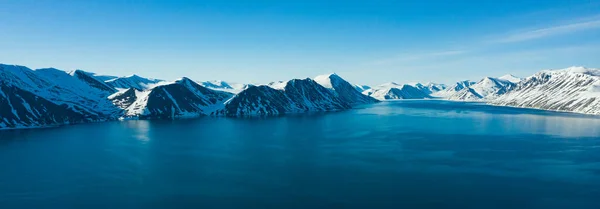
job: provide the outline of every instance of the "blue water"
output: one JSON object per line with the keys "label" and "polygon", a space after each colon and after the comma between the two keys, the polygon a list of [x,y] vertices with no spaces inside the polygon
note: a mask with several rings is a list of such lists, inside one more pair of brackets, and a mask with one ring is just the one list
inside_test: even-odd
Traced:
{"label": "blue water", "polygon": [[580,115],[441,101],[404,101],[383,103],[343,112],[280,117],[241,119],[207,117],[198,119],[171,121],[127,121],[77,125],[57,128],[0,132],[0,209],[22,208],[87,208],[296,208],[300,209],[319,208],[552,208],[600,209],[600,118]]}

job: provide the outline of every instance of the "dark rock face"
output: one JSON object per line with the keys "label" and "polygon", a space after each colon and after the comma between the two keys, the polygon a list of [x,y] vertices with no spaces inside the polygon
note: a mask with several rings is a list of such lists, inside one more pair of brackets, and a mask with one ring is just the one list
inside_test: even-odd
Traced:
{"label": "dark rock face", "polygon": [[131,112],[125,113],[129,116],[145,119],[152,118],[171,118],[194,117],[205,115],[213,115],[219,110],[223,108],[225,101],[233,96],[233,94],[209,89],[201,86],[187,78],[184,78],[171,84],[158,86],[150,90],[145,98],[137,98],[144,101],[133,105],[139,105],[133,109],[127,109]]}
{"label": "dark rock face", "polygon": [[[105,97],[110,93],[93,88],[86,83],[75,77],[70,75],[65,72],[50,68],[34,71],[23,66],[7,65],[0,64],[0,80],[5,91],[3,92],[4,104],[1,108],[4,113],[10,113],[7,117],[15,120],[5,121],[4,127],[0,128],[14,128],[35,127],[92,121],[112,120],[116,118],[114,114],[118,113],[118,108],[114,107]],[[20,117],[19,114],[25,114],[26,117]],[[11,98],[19,98],[20,100],[15,100]],[[53,112],[40,112],[41,110]],[[78,115],[72,115],[73,112]],[[22,100],[22,102],[14,103]]]}
{"label": "dark rock face", "polygon": [[11,85],[3,83],[0,83],[0,128],[15,128],[38,127],[88,122],[100,119],[94,116],[87,116],[80,113],[66,105],[58,105],[51,102],[32,93]]}
{"label": "dark rock face", "polygon": [[335,93],[344,102],[348,104],[353,105],[369,104],[378,102],[378,100],[369,96],[365,95],[358,91],[356,89],[354,86],[339,76],[335,74],[331,74],[329,77],[332,87]]}
{"label": "dark rock face", "polygon": [[113,104],[122,109],[125,109],[131,105],[137,100],[136,90],[135,88],[131,88],[126,91],[108,98]]}
{"label": "dark rock face", "polygon": [[459,91],[455,93],[455,94],[448,98],[449,100],[464,101],[476,101],[481,99],[484,97],[479,94],[473,89],[469,87],[466,87]]}
{"label": "dark rock face", "polygon": [[288,82],[283,90],[279,90],[266,86],[251,86],[234,97],[227,103],[224,110],[219,113],[229,116],[267,115],[280,115],[292,113],[296,113],[320,111],[328,111],[350,109],[350,104],[344,102],[335,94],[330,90],[320,85],[311,79],[295,79]]}
{"label": "dark rock face", "polygon": [[390,100],[411,99],[423,99],[432,98],[430,95],[415,87],[411,85],[399,85],[395,83],[391,83],[389,84],[385,84],[371,90],[371,91],[367,92],[369,96],[381,100]]}
{"label": "dark rock face", "polygon": [[298,109],[300,109],[306,112],[311,111],[321,111],[336,110],[349,109],[352,107],[346,102],[344,102],[343,97],[334,94],[324,87],[320,85],[311,79],[295,79],[290,81],[289,81],[285,88],[285,93],[287,97],[291,99]]}
{"label": "dark rock face", "polygon": [[385,99],[423,99],[430,98],[432,97],[420,90],[415,87],[408,85],[404,85],[400,88],[391,88],[385,96]]}
{"label": "dark rock face", "polygon": [[219,113],[228,116],[232,116],[263,115],[263,116],[284,114],[288,112],[293,112],[292,101],[287,97],[283,91],[274,89],[267,86],[251,86],[235,96],[225,105],[225,109]]}

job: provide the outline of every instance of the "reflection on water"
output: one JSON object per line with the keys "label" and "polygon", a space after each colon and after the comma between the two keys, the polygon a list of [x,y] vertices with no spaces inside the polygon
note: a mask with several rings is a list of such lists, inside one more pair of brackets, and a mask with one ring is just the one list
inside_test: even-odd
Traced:
{"label": "reflection on water", "polygon": [[150,139],[149,134],[150,126],[150,122],[146,120],[129,120],[123,122],[124,126],[125,126],[130,129],[131,129],[135,132],[134,135],[135,138],[143,142],[148,142]]}
{"label": "reflection on water", "polygon": [[440,101],[402,101],[381,103],[350,111],[321,114],[242,119],[209,117],[190,120],[162,121],[123,121],[80,125],[51,129],[0,132],[0,205],[2,209],[23,208],[327,208],[559,208],[598,209],[600,205],[600,117],[490,106],[475,103],[463,103]]}

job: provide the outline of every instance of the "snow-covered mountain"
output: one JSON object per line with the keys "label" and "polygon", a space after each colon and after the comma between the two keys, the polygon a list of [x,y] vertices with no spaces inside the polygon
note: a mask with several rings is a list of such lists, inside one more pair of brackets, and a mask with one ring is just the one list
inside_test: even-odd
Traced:
{"label": "snow-covered mountain", "polygon": [[[238,94],[226,103],[225,109],[220,113],[229,116],[269,115],[277,115],[295,113],[325,111],[342,110],[351,108],[351,105],[343,100],[341,96],[337,95],[332,90],[328,89],[309,78],[305,79],[294,79],[287,82],[278,82],[273,84],[280,88],[276,89],[269,85],[255,86],[251,86]],[[283,88],[279,86],[286,84]]]}
{"label": "snow-covered mountain", "polygon": [[440,84],[429,82],[424,84],[418,83],[414,83],[408,84],[420,90],[426,94],[430,95],[436,92],[438,92],[446,89],[448,87],[444,84]]}
{"label": "snow-covered mountain", "polygon": [[23,66],[9,65],[0,65],[1,80],[5,83],[33,93],[38,96],[59,105],[66,105],[78,112],[85,115],[108,116],[119,110],[113,107],[109,101],[103,98],[117,91],[106,86],[101,82],[93,78],[88,77],[83,71],[75,71],[70,74],[53,68],[40,69],[35,71]]}
{"label": "snow-covered mountain", "polygon": [[515,84],[507,80],[496,78],[486,77],[477,82],[465,81],[456,82],[456,84],[449,88],[445,90],[433,93],[432,95],[436,97],[441,97],[449,100],[464,101],[484,101],[491,100],[498,97],[503,94],[511,90],[515,85]]}
{"label": "snow-covered mountain", "polygon": [[515,76],[511,74],[506,74],[506,75],[499,77],[499,79],[508,81],[516,84],[517,83],[523,80],[524,79]]}
{"label": "snow-covered mountain", "polygon": [[346,81],[336,74],[329,74],[317,76],[314,80],[319,84],[324,87],[330,90],[344,102],[352,106],[357,105],[374,103],[378,101],[377,100],[368,96],[364,95],[360,92],[356,90],[355,86]]}
{"label": "snow-covered mountain", "polygon": [[136,101],[138,97],[142,92],[140,90],[133,88],[129,88],[131,89],[125,89],[107,97],[115,106],[119,108],[124,110],[126,109]]}
{"label": "snow-covered mountain", "polygon": [[561,70],[542,71],[530,77],[523,79],[508,75],[497,78],[486,77],[477,82],[461,81],[448,88],[444,85],[431,83],[425,84],[402,85],[395,83],[389,83],[371,88],[351,84],[335,74],[317,76],[314,80],[310,78],[276,82],[261,86],[233,84],[221,81],[206,82],[200,85],[185,77],[173,82],[165,82],[133,76],[103,80],[93,73],[77,70],[68,73],[54,68],[47,68],[34,70],[21,66],[0,64],[0,129],[38,127],[98,121],[114,120],[118,118],[171,118],[194,117],[205,115],[245,116],[252,115],[277,115],[293,113],[346,110],[358,105],[373,103],[379,100],[402,99],[421,99],[435,97],[461,101],[484,101],[496,105],[501,105],[583,113],[588,114],[600,114],[600,70],[580,67],[573,67]]}
{"label": "snow-covered mountain", "polygon": [[431,96],[435,97],[446,98],[450,97],[463,89],[468,87],[476,83],[476,82],[471,81],[467,80],[463,80],[465,81],[460,81],[448,87],[443,90],[436,92],[432,93]]}
{"label": "snow-covered mountain", "polygon": [[414,86],[406,84],[401,85],[393,82],[385,83],[364,92],[363,93],[376,99],[381,100],[387,100],[408,99],[421,99],[432,98],[429,94],[418,88]]}
{"label": "snow-covered mountain", "polygon": [[111,79],[104,81],[107,84],[113,88],[118,89],[127,89],[134,88],[138,90],[143,90],[151,88],[153,84],[157,84],[163,80],[156,79],[152,79],[144,78],[134,74],[134,75],[124,77],[120,77]]}
{"label": "snow-covered mountain", "polygon": [[459,101],[479,101],[483,99],[483,96],[482,96],[473,89],[469,87],[467,87],[460,90],[446,98],[446,99],[450,100]]}
{"label": "snow-covered mountain", "polygon": [[89,117],[80,113],[66,105],[58,105],[46,99],[40,97],[31,92],[22,89],[10,83],[0,79],[0,129],[11,128],[25,128],[61,125],[76,123],[90,122],[99,119],[93,116]]}
{"label": "snow-covered mountain", "polygon": [[287,84],[289,82],[287,81],[278,81],[274,82],[271,82],[266,85],[267,86],[268,86],[274,89],[283,90]]}
{"label": "snow-covered mountain", "polygon": [[114,118],[119,111],[111,102],[104,98],[116,90],[102,85],[103,83],[81,71],[75,71],[70,74],[53,68],[41,69],[35,71],[23,66],[0,64],[0,80],[2,84],[2,92],[3,102],[1,108],[2,128],[33,127],[92,121],[107,120]]}
{"label": "snow-covered mountain", "polygon": [[238,93],[247,88],[251,85],[250,84],[232,83],[219,80],[213,80],[209,81],[199,82],[199,84],[207,88],[213,89],[215,90],[226,91],[232,93]]}
{"label": "snow-covered mountain", "polygon": [[474,90],[482,99],[489,100],[493,99],[509,91],[513,88],[515,84],[509,81],[496,78],[486,77],[478,82],[468,87],[469,88]]}
{"label": "snow-covered mountain", "polygon": [[[89,86],[107,93],[110,94],[117,92],[117,90],[116,89],[101,81],[95,78],[92,73],[87,72],[80,70],[75,70],[68,73],[82,82],[86,83]],[[57,84],[61,84],[63,83],[59,83]]]}
{"label": "snow-covered mountain", "polygon": [[[224,109],[224,103],[234,95],[227,92],[213,90],[202,86],[185,77],[169,84],[160,85],[145,91],[137,91],[132,88],[120,94],[110,96],[114,104],[125,104],[120,106],[126,106],[124,116],[126,118],[139,118],[143,119],[154,118],[176,118],[197,117],[203,115],[214,115],[219,110]],[[135,100],[131,102],[133,96]],[[128,103],[132,103],[127,106]]]}
{"label": "snow-covered mountain", "polygon": [[496,105],[533,108],[560,111],[564,111],[591,114],[600,114],[600,69],[595,69],[580,67],[573,67],[560,70],[551,70],[539,72],[534,75],[523,80],[512,90],[494,100],[489,102]]}

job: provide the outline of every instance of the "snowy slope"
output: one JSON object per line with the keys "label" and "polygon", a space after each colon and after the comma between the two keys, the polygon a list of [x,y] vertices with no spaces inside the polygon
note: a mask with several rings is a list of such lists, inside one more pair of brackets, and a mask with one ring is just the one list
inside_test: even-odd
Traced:
{"label": "snowy slope", "polygon": [[511,74],[507,74],[507,75],[502,76],[497,79],[499,79],[508,81],[513,83],[517,83],[523,80],[524,79],[515,76]]}
{"label": "snowy slope", "polygon": [[355,105],[368,104],[378,102],[377,100],[370,97],[362,94],[361,92],[357,91],[356,86],[351,84],[336,74],[325,74],[327,75],[322,75],[315,77],[314,81],[326,88],[329,89],[336,95],[344,102],[353,106]]}
{"label": "snowy slope", "polygon": [[560,70],[553,70],[543,71],[536,74],[523,80],[511,91],[490,102],[492,104],[519,107],[534,108],[559,111],[564,111],[591,114],[600,114],[600,69],[593,69],[581,67],[572,67]]}
{"label": "snowy slope", "polygon": [[215,90],[224,91],[232,93],[238,93],[247,88],[248,88],[249,84],[233,83],[227,82],[220,80],[211,80],[213,81],[209,81],[199,82],[199,84],[207,88],[213,89]]}
{"label": "snowy slope", "polygon": [[50,126],[89,122],[98,120],[98,117],[84,115],[77,112],[65,105],[58,105],[34,94],[34,93],[24,90],[10,83],[0,80],[0,129],[15,128],[28,128]]}
{"label": "snowy slope", "polygon": [[407,84],[410,85],[416,88],[429,95],[433,94],[433,93],[441,91],[446,89],[448,87],[444,84],[439,84],[435,83],[429,82],[424,84],[420,83],[411,83]]}
{"label": "snowy slope", "polygon": [[355,89],[359,92],[363,92],[367,90],[371,89],[371,87],[366,85],[355,85],[357,84],[353,85]]}
{"label": "snowy slope", "polygon": [[[18,112],[14,114],[31,114],[29,118],[19,118],[23,121],[16,120],[11,122],[12,125],[21,124],[20,127],[50,125],[52,125],[49,120],[43,119],[46,115],[58,112],[64,113],[66,117],[74,119],[63,120],[62,115],[52,115],[56,119],[54,123],[58,124],[90,121],[109,120],[116,117],[119,111],[113,104],[104,98],[109,95],[110,89],[99,89],[90,85],[79,78],[56,69],[50,68],[34,70],[21,66],[0,64],[0,80],[6,89],[12,90],[4,93],[4,98],[18,97],[21,98],[30,98],[31,100],[23,102],[34,110],[38,110],[43,109],[57,111],[52,113],[46,113],[34,114],[27,108],[19,110],[26,112]],[[7,105],[15,100],[6,101]],[[7,108],[10,106],[3,106],[2,109]],[[75,112],[77,115],[70,114]],[[78,119],[79,115],[83,117]]]}
{"label": "snowy slope", "polygon": [[136,100],[125,109],[125,117],[138,118],[176,118],[197,117],[203,115],[211,115],[224,108],[224,103],[234,95],[227,92],[217,91],[204,87],[185,77],[171,83],[157,86],[153,88],[142,92],[136,91],[131,92],[126,92],[122,95],[114,95],[113,99],[120,97],[131,97],[135,94]]}
{"label": "snowy slope", "polygon": [[294,79],[287,82],[279,82],[275,85],[280,85],[285,83],[285,87],[277,89],[273,88],[269,85],[259,86],[251,86],[238,94],[228,101],[225,108],[221,113],[228,116],[268,115],[279,115],[291,113],[313,112],[324,111],[342,110],[351,108],[350,104],[345,102],[331,90],[324,87],[312,80],[313,79]]}
{"label": "snowy slope", "polygon": [[483,99],[484,97],[479,94],[473,89],[469,87],[465,87],[467,88],[464,88],[447,98],[448,100],[463,101],[479,101]]}
{"label": "snowy slope", "polygon": [[93,76],[93,73],[86,72],[81,70],[76,70],[69,73],[69,74],[78,79],[82,82],[86,83],[87,85],[91,87],[102,91],[105,92],[110,95],[111,94],[117,92],[117,90],[116,89],[97,79]]}
{"label": "snowy slope", "polygon": [[448,87],[443,90],[436,92],[432,93],[431,96],[436,97],[447,98],[455,94],[463,89],[468,87],[476,83],[468,80],[464,80],[466,81],[460,81]]}
{"label": "snowy slope", "polygon": [[428,94],[414,86],[406,84],[403,85],[392,82],[386,83],[373,88],[370,90],[362,92],[376,99],[381,100],[387,100],[408,99],[421,99],[432,98]]}
{"label": "snowy slope", "polygon": [[486,77],[481,80],[475,84],[471,85],[469,88],[473,89],[476,93],[484,99],[489,100],[493,99],[511,90],[515,86],[512,82],[505,80],[498,79],[496,78]]}
{"label": "snowy slope", "polygon": [[458,82],[451,87],[444,90],[438,92],[434,92],[432,95],[436,97],[441,97],[449,100],[464,101],[487,100],[491,100],[498,97],[503,94],[511,90],[515,85],[515,84],[507,80],[496,78],[486,77],[477,82],[466,81],[462,81]]}
{"label": "snowy slope", "polygon": [[107,97],[114,105],[122,109],[126,109],[133,104],[141,93],[138,89],[132,88],[128,89],[125,89]]}
{"label": "snowy slope", "polygon": [[130,75],[132,76],[121,77],[108,80],[104,81],[105,83],[113,88],[118,89],[127,89],[134,88],[138,90],[143,90],[148,89],[150,88],[152,84],[156,84],[162,81],[163,80],[143,78],[137,75]]}
{"label": "snowy slope", "polygon": [[42,69],[34,71],[28,68],[22,66],[8,65],[0,65],[0,79],[5,82],[43,98],[59,105],[64,104],[85,115],[108,116],[115,113],[118,109],[113,107],[110,102],[106,101],[105,97],[111,94],[105,89],[99,89],[89,85],[80,79],[70,75],[63,71],[51,68]]}
{"label": "snowy slope", "polygon": [[275,82],[271,82],[265,86],[268,86],[274,89],[283,90],[284,90],[286,85],[287,85],[288,81],[279,81]]}

